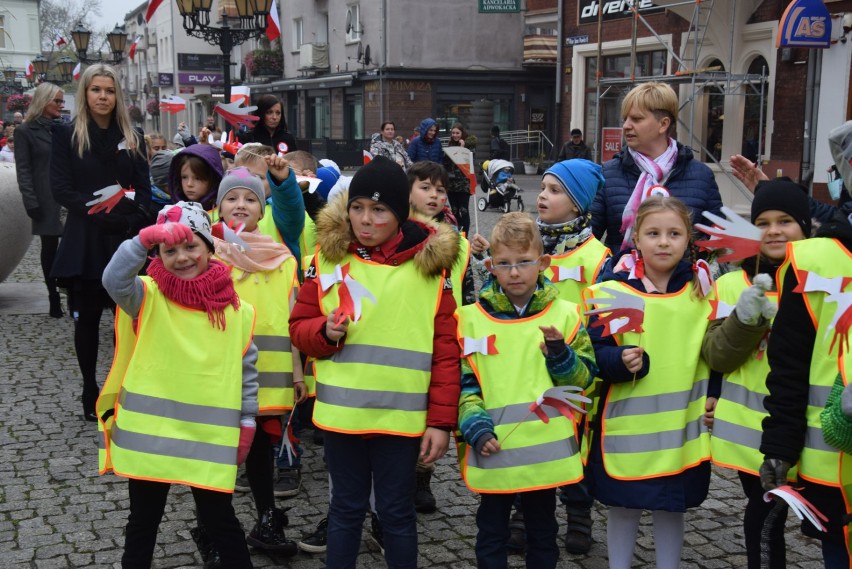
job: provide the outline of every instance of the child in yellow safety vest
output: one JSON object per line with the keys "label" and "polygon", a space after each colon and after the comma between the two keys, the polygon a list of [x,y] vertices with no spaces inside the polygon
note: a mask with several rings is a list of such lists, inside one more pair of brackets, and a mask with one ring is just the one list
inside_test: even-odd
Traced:
{"label": "child in yellow safety vest", "polygon": [[[289,437],[289,429],[282,430],[282,416],[307,398],[299,351],[291,346],[287,322],[298,288],[296,259],[285,245],[262,233],[258,225],[265,215],[271,215],[271,208],[266,208],[264,189],[261,179],[243,166],[227,171],[219,187],[217,198],[218,215],[225,225],[213,229],[243,226],[237,237],[244,242],[245,246],[214,236],[216,257],[231,267],[235,287],[241,298],[255,306],[257,313],[254,341],[258,348],[259,425],[246,462],[246,477],[255,501],[258,520],[248,537],[249,546],[293,556],[297,550],[296,543],[285,538],[286,515],[275,507],[272,448],[274,444],[282,444],[283,437]],[[273,155],[264,158],[269,175],[276,180],[286,180],[291,173],[286,159]]]}
{"label": "child in yellow safety vest", "polygon": [[[180,202],[163,208],[155,225],[142,229],[137,237],[123,242],[104,271],[103,285],[120,309],[116,318],[116,351],[112,367],[97,403],[100,473],[112,471],[129,479],[130,513],[125,533],[122,567],[150,567],[159,526],[171,483],[190,485],[200,518],[225,567],[252,567],[244,535],[231,503],[237,466],[244,461],[254,436],[257,407],[257,349],[252,341],[255,312],[251,305],[239,300],[227,266],[214,259],[210,219],[199,203]],[[153,248],[156,255],[144,277],[137,276]]]}
{"label": "child in yellow safety vest", "polygon": [[491,237],[492,257],[485,263],[493,277],[484,284],[477,303],[457,309],[458,339],[463,350],[461,395],[459,401],[459,463],[467,486],[482,495],[477,517],[476,557],[480,567],[506,566],[510,515],[516,494],[520,497],[527,537],[526,566],[533,568],[556,567],[558,557],[555,488],[576,483],[584,477],[575,421],[549,408],[549,424],[530,417],[529,405],[554,386],[588,387],[597,372],[593,349],[577,304],[560,298],[555,286],[543,274],[550,264],[534,222],[526,214],[515,212],[504,215],[496,224]]}
{"label": "child in yellow safety vest", "polygon": [[749,569],[759,569],[761,565],[761,535],[768,531],[769,568],[786,568],[785,528],[786,508],[778,508],[770,525],[764,523],[776,502],[765,502],[758,474],[763,458],[759,451],[763,420],[767,415],[764,405],[769,364],[766,354],[772,320],[777,310],[778,285],[774,276],[786,257],[787,244],[804,239],[811,234],[811,218],[806,188],[790,181],[774,180],[759,183],[751,208],[751,221],[763,232],[759,255],[745,260],[740,270],[726,273],[715,284],[715,309],[702,345],[702,354],[712,369],[725,374],[724,381],[711,379],[706,406],[705,422],[711,429],[711,454],[714,464],[736,469],[747,501],[743,519],[745,542]]}
{"label": "child in yellow safety vest", "polygon": [[[822,224],[813,238],[788,244],[786,260],[778,272],[779,292],[779,307],[767,353],[770,371],[766,379],[768,394],[764,401],[768,416],[764,419],[760,450],[765,458],[759,469],[761,483],[765,491],[784,484],[793,465],[797,467],[796,487],[801,488],[801,494],[826,516],[825,533],[804,520],[800,529],[806,535],[820,540],[825,568],[850,567],[852,493],[852,457],[829,444],[837,434],[825,429],[823,412],[829,410],[829,397],[838,377],[847,386],[852,376],[849,336],[852,316],[852,220],[846,218],[847,212]],[[849,188],[852,183],[849,160],[852,155],[852,120],[829,132],[829,145],[837,167]]]}
{"label": "child in yellow safety vest", "polygon": [[[684,534],[684,512],[701,504],[708,493],[710,476],[709,432],[703,421],[709,369],[699,354],[712,305],[705,297],[710,291],[709,265],[702,261],[696,262],[689,211],[679,199],[653,195],[638,207],[634,229],[635,254],[627,248],[614,258],[614,269],[604,274],[601,282],[583,291],[586,311],[599,307],[603,317],[591,316],[589,326],[602,382],[596,414],[591,426],[592,435],[587,475],[593,497],[609,507],[607,522],[608,561],[613,569],[630,568],[642,510],[652,510],[657,568],[674,569],[679,566]],[[606,312],[606,308],[621,309],[625,312]],[[692,261],[684,259],[689,251]]]}
{"label": "child in yellow safety vest", "polygon": [[458,237],[451,227],[409,214],[408,180],[402,169],[389,159],[378,157],[355,173],[347,194],[340,194],[318,213],[317,249],[289,321],[292,343],[313,359],[317,387],[313,422],[325,431],[325,455],[332,484],[332,493],[328,516],[326,562],[329,567],[354,567],[361,541],[361,530],[374,482],[377,513],[384,530],[385,557],[390,567],[415,566],[417,561],[417,527],[413,499],[415,460],[432,463],[447,452],[450,430],[455,428],[459,386],[459,355],[453,316],[455,308],[449,272],[458,254]]}

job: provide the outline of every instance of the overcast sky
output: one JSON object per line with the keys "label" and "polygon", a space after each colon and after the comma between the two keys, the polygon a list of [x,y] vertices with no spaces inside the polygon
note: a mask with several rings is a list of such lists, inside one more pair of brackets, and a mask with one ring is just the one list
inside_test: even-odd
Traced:
{"label": "overcast sky", "polygon": [[[111,31],[117,23],[123,23],[125,14],[141,4],[141,1],[133,0],[101,0],[101,8],[102,16],[96,19],[97,25],[107,31]],[[169,0],[165,0],[167,3]]]}

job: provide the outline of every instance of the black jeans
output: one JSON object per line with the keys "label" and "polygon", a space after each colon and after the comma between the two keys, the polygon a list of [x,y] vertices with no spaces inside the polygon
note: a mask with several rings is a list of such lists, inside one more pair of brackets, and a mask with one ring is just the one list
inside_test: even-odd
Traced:
{"label": "black jeans", "polygon": [[[159,525],[163,515],[168,494],[171,485],[167,483],[129,479],[130,514],[125,532],[125,549],[122,558],[122,568],[127,569],[143,568],[150,569]],[[244,533],[232,507],[232,494],[191,487],[200,521],[207,530],[221,557],[225,569],[250,569],[252,565]]]}
{"label": "black jeans", "polygon": [[258,513],[258,521],[262,517],[262,513],[270,507],[274,507],[273,466],[272,445],[268,434],[263,430],[261,422],[258,421],[254,438],[245,462],[247,477]]}
{"label": "black jeans", "polygon": [[69,284],[70,306],[75,323],[74,338],[75,350],[83,382],[83,386],[81,399],[84,413],[94,412],[95,404],[99,394],[99,388],[96,378],[96,372],[100,334],[100,323],[104,308],[109,308],[114,314],[116,306],[99,281],[76,279]]}
{"label": "black jeans", "polygon": [[[748,569],[761,569],[761,538],[767,516],[776,504],[774,500],[766,503],[763,498],[764,491],[761,486],[759,477],[751,474],[739,471],[739,476],[747,501],[743,522],[748,564]],[[787,509],[778,504],[777,518],[766,529],[769,540],[769,569],[784,569],[786,565],[785,522],[787,515]]]}
{"label": "black jeans", "polygon": [[509,524],[511,508],[516,496],[520,498],[523,511],[527,539],[526,558],[526,567],[540,569],[556,568],[559,557],[559,549],[557,545],[558,524],[555,515],[556,502],[555,497],[555,489],[546,489],[512,494],[481,494],[481,502],[476,515],[478,531],[476,539],[476,552],[477,564],[480,569],[506,568],[508,563],[506,546],[510,535]]}

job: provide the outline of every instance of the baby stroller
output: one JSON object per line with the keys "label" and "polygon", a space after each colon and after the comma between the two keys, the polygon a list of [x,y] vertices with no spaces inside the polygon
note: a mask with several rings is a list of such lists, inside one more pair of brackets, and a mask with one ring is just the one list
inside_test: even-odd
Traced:
{"label": "baby stroller", "polygon": [[516,201],[518,211],[524,211],[524,204],[521,195],[522,189],[515,184],[513,176],[514,168],[512,162],[501,159],[494,159],[482,163],[483,174],[480,180],[481,189],[486,195],[477,199],[477,206],[480,211],[484,211],[489,207],[500,209],[504,214],[510,211],[512,200]]}

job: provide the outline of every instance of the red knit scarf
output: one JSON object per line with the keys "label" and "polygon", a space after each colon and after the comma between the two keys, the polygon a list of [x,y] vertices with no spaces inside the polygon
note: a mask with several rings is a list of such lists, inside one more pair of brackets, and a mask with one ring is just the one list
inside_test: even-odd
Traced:
{"label": "red knit scarf", "polygon": [[213,326],[225,330],[226,321],[224,311],[230,305],[237,311],[240,305],[238,296],[234,288],[231,276],[231,268],[216,260],[210,260],[208,270],[193,279],[183,279],[168,271],[164,266],[161,259],[157,257],[150,264],[146,272],[154,281],[168,300],[190,308],[206,311]]}

